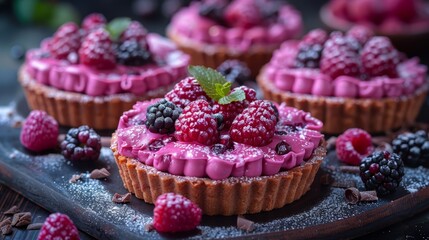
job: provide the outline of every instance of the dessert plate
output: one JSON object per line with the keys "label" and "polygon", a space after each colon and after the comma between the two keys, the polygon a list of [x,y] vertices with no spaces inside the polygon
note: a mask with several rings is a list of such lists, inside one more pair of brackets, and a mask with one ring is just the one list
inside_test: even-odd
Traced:
{"label": "dessert plate", "polygon": [[[111,151],[107,146],[102,148],[102,154],[97,162],[67,162],[57,151],[36,155],[25,150],[21,145],[19,139],[20,129],[15,127],[18,119],[28,111],[22,96],[11,107],[0,109],[0,181],[49,211],[66,213],[71,217],[78,228],[99,239],[153,239],[169,237],[176,237],[193,239],[208,238],[264,238],[275,239],[287,237],[289,239],[334,238],[351,238],[373,231],[402,220],[424,210],[429,207],[429,168],[406,168],[402,185],[395,194],[377,201],[350,205],[344,200],[344,189],[322,184],[321,177],[328,174],[338,182],[354,182],[360,190],[364,188],[357,174],[347,173],[338,170],[338,164],[333,149],[329,152],[309,192],[299,200],[280,209],[243,216],[255,223],[255,229],[251,231],[242,230],[236,227],[237,217],[211,216],[203,216],[202,223],[195,231],[172,235],[160,234],[155,231],[147,231],[145,227],[152,222],[153,206],[133,197],[128,205],[113,203],[112,198],[115,193],[122,194],[126,193]],[[90,171],[104,167],[112,174],[108,177],[100,180],[88,178]],[[83,173],[82,179],[73,184],[68,181],[73,175]]]}

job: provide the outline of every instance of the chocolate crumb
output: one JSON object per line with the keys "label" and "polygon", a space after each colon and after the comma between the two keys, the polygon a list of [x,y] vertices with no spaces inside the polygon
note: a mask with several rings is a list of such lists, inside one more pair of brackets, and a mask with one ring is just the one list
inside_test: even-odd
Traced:
{"label": "chocolate crumb", "polygon": [[75,183],[79,180],[81,180],[82,176],[82,174],[73,174],[70,180],[69,179],[69,183]]}
{"label": "chocolate crumb", "polygon": [[323,174],[321,177],[320,182],[321,180],[321,184],[325,186],[330,185],[333,183],[333,179],[331,175],[329,174]]}
{"label": "chocolate crumb", "polygon": [[345,188],[356,187],[356,182],[353,180],[344,179],[339,181],[335,181],[332,183],[332,187],[341,188]]}
{"label": "chocolate crumb", "polygon": [[11,225],[17,227],[21,227],[29,225],[31,223],[32,215],[31,217],[31,212],[20,212],[22,213],[17,213],[13,215],[12,221]]}
{"label": "chocolate crumb", "polygon": [[123,195],[116,193],[113,195],[112,202],[117,203],[129,203],[131,199],[131,193],[127,193]]}
{"label": "chocolate crumb", "polygon": [[31,225],[30,223],[27,227],[27,230],[38,230],[42,228],[43,224],[44,223],[32,223]]}
{"label": "chocolate crumb", "polygon": [[91,172],[89,177],[92,179],[100,179],[105,178],[109,176],[110,176],[110,175],[109,171],[105,168],[100,168],[102,169],[95,169]]}
{"label": "chocolate crumb", "polygon": [[345,190],[345,195],[346,201],[350,204],[357,204],[358,202],[362,202],[377,201],[378,199],[377,195],[375,191],[360,191],[356,188],[352,187]]}
{"label": "chocolate crumb", "polygon": [[145,228],[144,227],[145,231],[149,232],[154,230],[155,229],[153,225],[154,224],[147,224],[144,226]]}
{"label": "chocolate crumb", "polygon": [[0,228],[1,230],[1,234],[4,235],[10,235],[12,232],[12,226],[10,225],[6,225]]}
{"label": "chocolate crumb", "polygon": [[354,173],[354,174],[356,173],[360,173],[360,170],[358,166],[340,166],[339,169],[341,172]]}
{"label": "chocolate crumb", "polygon": [[0,222],[0,228],[7,225],[11,225],[11,218],[9,217],[7,218],[6,218]]}
{"label": "chocolate crumb", "polygon": [[244,231],[250,232],[254,230],[255,228],[254,222],[244,218],[243,216],[238,216],[237,219],[237,228],[241,229],[242,230],[246,230]]}
{"label": "chocolate crumb", "polygon": [[11,207],[11,208],[4,212],[4,215],[13,215],[20,212],[19,208],[15,205]]}
{"label": "chocolate crumb", "polygon": [[326,142],[326,146],[328,150],[334,149],[336,145],[336,139],[338,138],[333,136],[329,138]]}

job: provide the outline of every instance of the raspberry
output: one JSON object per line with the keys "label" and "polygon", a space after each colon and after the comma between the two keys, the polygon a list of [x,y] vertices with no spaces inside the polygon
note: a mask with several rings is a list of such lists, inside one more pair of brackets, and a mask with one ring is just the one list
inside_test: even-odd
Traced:
{"label": "raspberry", "polygon": [[70,22],[64,24],[57,30],[49,44],[48,47],[50,54],[57,59],[67,59],[70,53],[77,53],[81,44],[81,39],[79,31],[79,27],[74,23]]}
{"label": "raspberry", "polygon": [[50,214],[43,224],[38,236],[38,240],[56,239],[73,240],[80,240],[78,231],[76,227],[72,221],[67,215],[59,213]]}
{"label": "raspberry", "polygon": [[209,146],[217,142],[219,137],[219,133],[217,129],[217,123],[216,119],[212,116],[214,113],[211,108],[208,102],[204,100],[199,100],[192,102],[184,109],[182,113],[179,117],[175,124],[175,130],[176,128],[175,136],[179,141],[188,142],[197,142]]}
{"label": "raspberry", "polygon": [[428,135],[425,131],[421,130],[414,133],[405,133],[401,134],[395,138],[392,142],[393,151],[399,155],[405,164],[409,166],[416,167],[420,165],[427,167],[429,167],[429,142]]}
{"label": "raspberry", "polygon": [[147,31],[140,23],[136,21],[132,21],[120,36],[120,41],[123,42],[127,41],[128,40],[135,40],[140,43],[141,41],[146,42]]}
{"label": "raspberry", "polygon": [[92,13],[85,17],[83,21],[82,22],[82,28],[88,33],[94,30],[105,26],[107,21],[103,15],[99,13]]}
{"label": "raspberry", "polygon": [[381,195],[386,195],[394,192],[399,185],[404,175],[404,165],[399,155],[385,151],[377,151],[363,159],[360,165],[360,176],[362,180],[365,185],[366,189],[371,190],[376,190],[377,193]]}
{"label": "raspberry", "polygon": [[75,128],[71,128],[66,135],[64,140],[60,143],[61,151],[62,155],[67,159],[75,161],[75,160],[88,161],[93,161],[97,160],[100,154],[101,146],[101,139],[99,135],[91,128],[85,125]]}
{"label": "raspberry", "polygon": [[253,146],[264,146],[271,142],[274,135],[275,127],[277,123],[274,109],[269,101],[257,100],[250,103],[248,107],[240,114],[236,117],[232,123],[230,130],[230,135],[232,139],[236,142],[247,144]]}
{"label": "raspberry", "polygon": [[325,42],[324,48],[322,52],[322,56],[320,62],[320,68],[321,72],[326,74],[330,76],[334,79],[341,75],[354,76],[359,75],[360,71],[360,65],[356,47],[354,43],[358,43],[354,40],[354,42],[349,38],[337,35],[333,35],[330,39]]}
{"label": "raspberry", "polygon": [[151,61],[151,54],[148,49],[143,48],[141,44],[140,44],[135,40],[125,40],[127,41],[121,43],[117,48],[116,53],[116,58],[117,62],[124,65],[133,66],[140,66],[145,64]]}
{"label": "raspberry", "polygon": [[336,151],[338,159],[343,162],[347,164],[354,165],[359,165],[362,159],[372,153],[374,149],[372,144],[371,135],[365,131],[361,129],[357,128],[352,128],[347,130],[337,138],[336,143]]}
{"label": "raspberry", "polygon": [[374,32],[369,28],[361,25],[355,25],[357,26],[353,26],[347,33],[347,36],[353,38],[357,40],[361,46],[364,46],[368,40],[374,36]]}
{"label": "raspberry", "polygon": [[304,43],[299,45],[299,47],[298,52],[295,61],[295,67],[300,68],[319,68],[319,66],[321,55],[323,48],[324,47],[320,44],[304,44]]}
{"label": "raspberry", "polygon": [[173,133],[175,129],[175,122],[178,118],[181,113],[181,109],[177,107],[172,103],[164,99],[163,99],[152,105],[147,109],[146,118],[146,125],[149,130],[154,133],[160,133],[164,134]]}
{"label": "raspberry", "polygon": [[174,86],[172,90],[165,95],[165,99],[173,103],[177,106],[183,109],[191,102],[199,99],[208,100],[209,98],[203,90],[195,78],[189,77],[182,80]]}
{"label": "raspberry", "polygon": [[244,91],[246,96],[246,99],[242,101],[238,101],[232,102],[228,104],[219,104],[217,103],[213,104],[213,111],[217,113],[221,113],[224,119],[224,129],[228,129],[231,125],[236,116],[242,112],[245,108],[247,108],[250,103],[256,100],[256,91],[252,89],[245,86],[241,86],[241,87],[233,89],[232,92],[237,91],[235,90],[240,89]]}
{"label": "raspberry", "polygon": [[224,14],[224,18],[229,25],[235,27],[250,28],[259,24],[262,20],[262,15],[260,9],[254,0],[237,0],[228,5]]}
{"label": "raspberry", "polygon": [[181,195],[173,193],[164,193],[158,197],[155,203],[154,213],[153,220],[153,225],[155,229],[159,232],[179,232],[192,230],[196,228],[199,224],[201,220],[202,216],[202,210],[194,203],[190,200]]}
{"label": "raspberry", "polygon": [[109,34],[106,30],[102,28],[98,28],[87,36],[85,38],[79,51],[79,55],[81,63],[86,65],[100,69],[109,69],[115,67],[115,54]]}
{"label": "raspberry", "polygon": [[35,152],[39,152],[50,149],[55,148],[58,144],[59,127],[57,122],[54,118],[43,111],[37,110],[32,110],[28,116],[25,121],[20,134],[20,140],[22,145],[26,148],[30,150]]}
{"label": "raspberry", "polygon": [[386,75],[390,77],[396,77],[397,75],[396,67],[400,60],[400,56],[397,50],[393,46],[390,41],[387,37],[373,37],[367,42],[362,50],[361,55],[362,66],[365,73],[371,76],[381,76]]}
{"label": "raspberry", "polygon": [[325,30],[321,29],[313,29],[304,36],[302,42],[304,42],[306,44],[319,44],[323,46],[323,45],[326,41],[328,37],[328,36]]}
{"label": "raspberry", "polygon": [[227,60],[222,63],[222,64],[218,66],[216,70],[222,74],[226,79],[228,81],[232,83],[239,83],[237,84],[242,85],[247,81],[251,80],[251,72],[250,70],[245,63],[238,60]]}

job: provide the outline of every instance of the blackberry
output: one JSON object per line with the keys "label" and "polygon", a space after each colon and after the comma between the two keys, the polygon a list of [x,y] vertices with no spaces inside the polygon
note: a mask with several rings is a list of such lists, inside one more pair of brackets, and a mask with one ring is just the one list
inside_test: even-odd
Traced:
{"label": "blackberry", "polygon": [[320,61],[322,53],[323,47],[321,44],[301,44],[298,51],[295,61],[295,67],[298,68],[319,68]]}
{"label": "blackberry", "polygon": [[146,126],[151,132],[156,133],[167,134],[175,132],[175,122],[178,118],[182,111],[182,110],[173,103],[168,101],[165,99],[161,99],[161,100],[147,108],[146,119],[146,123],[145,121]]}
{"label": "blackberry", "polygon": [[277,155],[284,155],[288,153],[292,150],[290,145],[284,141],[279,142],[276,146],[275,149]]}
{"label": "blackberry", "polygon": [[124,65],[133,66],[139,66],[151,62],[151,54],[147,45],[142,43],[144,41],[137,42],[137,40],[133,39],[129,40],[127,40],[119,44],[116,50],[116,56],[117,62]]}
{"label": "blackberry", "polygon": [[209,18],[219,23],[223,24],[224,15],[225,9],[227,6],[227,1],[221,1],[208,1],[201,4],[199,8],[199,15],[205,17]]}
{"label": "blackberry", "polygon": [[247,81],[251,80],[251,72],[250,70],[245,63],[238,60],[227,60],[222,63],[222,64],[218,66],[217,71],[221,73],[224,77],[225,76],[226,80],[232,83],[236,83],[240,85],[242,85]]}
{"label": "blackberry", "polygon": [[399,155],[395,153],[391,153],[387,151],[377,151],[372,154],[368,156],[363,159],[360,165],[360,176],[367,190],[375,190],[380,195],[386,195],[394,192],[401,182],[404,175],[404,165]]}
{"label": "blackberry", "polygon": [[229,135],[225,134],[223,135],[221,135],[218,143],[214,144],[211,148],[212,151],[217,155],[225,153],[228,150],[232,150],[234,149],[234,145]]}
{"label": "blackberry", "polygon": [[64,140],[60,143],[61,151],[62,155],[67,159],[72,160],[83,160],[81,161],[97,160],[100,154],[101,146],[101,139],[99,135],[91,128],[85,125],[75,128],[71,128],[66,135]]}
{"label": "blackberry", "polygon": [[425,131],[421,130],[414,133],[405,133],[401,134],[395,139],[392,142],[393,151],[399,155],[405,164],[412,167],[416,167],[422,165],[429,168],[429,142],[428,135]]}

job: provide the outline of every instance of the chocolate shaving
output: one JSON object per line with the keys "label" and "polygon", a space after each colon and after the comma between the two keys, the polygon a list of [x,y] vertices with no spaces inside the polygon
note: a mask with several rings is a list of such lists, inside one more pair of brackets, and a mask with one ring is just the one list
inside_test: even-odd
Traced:
{"label": "chocolate shaving", "polygon": [[30,223],[27,227],[27,230],[38,230],[42,228],[43,224],[44,223],[32,223],[31,225]]}
{"label": "chocolate shaving", "polygon": [[326,142],[326,148],[329,150],[334,149],[336,145],[336,139],[338,138],[333,136],[329,138]]}
{"label": "chocolate shaving", "polygon": [[320,179],[321,184],[325,186],[330,185],[332,184],[334,180],[333,179],[331,175],[329,174],[323,174]]}
{"label": "chocolate shaving", "polygon": [[70,180],[69,179],[69,183],[75,183],[79,180],[81,180],[82,176],[82,174],[76,175],[78,174],[73,174]]}
{"label": "chocolate shaving", "polygon": [[335,181],[332,183],[332,187],[341,188],[345,188],[356,187],[356,182],[353,180],[342,180],[340,181]]}
{"label": "chocolate shaving", "polygon": [[362,202],[377,201],[378,199],[377,195],[375,191],[359,191],[357,188],[353,187],[345,190],[345,196],[347,203],[352,204],[357,204],[358,202]]}
{"label": "chocolate shaving", "polygon": [[100,168],[102,169],[95,169],[91,172],[89,177],[92,179],[100,179],[105,178],[109,176],[110,176],[110,175],[109,171],[105,168]]}
{"label": "chocolate shaving", "polygon": [[145,231],[149,232],[154,230],[155,229],[153,225],[154,224],[146,224],[144,227]]}
{"label": "chocolate shaving", "polygon": [[12,232],[12,226],[10,225],[6,225],[0,228],[2,236],[3,235],[10,235]]}
{"label": "chocolate shaving", "polygon": [[116,193],[113,195],[112,202],[117,203],[129,203],[131,199],[131,193],[127,193],[123,195]]}
{"label": "chocolate shaving", "polygon": [[4,212],[4,215],[13,215],[20,212],[19,208],[15,205],[11,207],[11,208]]}
{"label": "chocolate shaving", "polygon": [[360,173],[360,170],[358,166],[340,166],[339,169],[341,172],[354,173],[352,174],[359,173]]}
{"label": "chocolate shaving", "polygon": [[31,222],[32,217],[30,212],[20,212],[22,213],[17,213],[13,216],[11,225],[17,227],[21,227],[29,225]]}
{"label": "chocolate shaving", "polygon": [[0,228],[7,225],[11,225],[11,218],[9,217],[7,218],[6,218],[0,222]]}
{"label": "chocolate shaving", "polygon": [[241,229],[242,230],[246,230],[244,231],[250,232],[254,230],[255,228],[254,222],[244,218],[245,217],[239,216],[237,218],[237,228]]}

